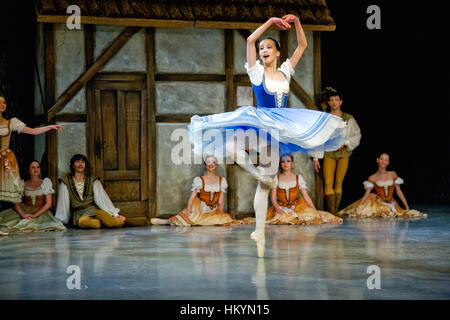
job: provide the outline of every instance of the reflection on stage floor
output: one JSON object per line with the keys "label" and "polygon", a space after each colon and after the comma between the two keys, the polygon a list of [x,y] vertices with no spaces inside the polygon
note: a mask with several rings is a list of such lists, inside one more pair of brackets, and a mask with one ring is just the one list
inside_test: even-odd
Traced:
{"label": "reflection on stage floor", "polygon": [[[0,299],[202,299],[206,300],[275,299],[450,299],[450,210],[423,208],[429,214],[428,219],[417,220],[383,219],[346,219],[342,225],[292,226],[267,226],[265,259],[257,259],[256,246],[249,236],[254,226],[239,225],[224,227],[185,227],[155,226],[109,230],[70,230],[63,232],[12,234],[0,238]],[[379,279],[374,271],[368,272],[368,266],[379,266]],[[378,283],[381,289],[368,289]]]}

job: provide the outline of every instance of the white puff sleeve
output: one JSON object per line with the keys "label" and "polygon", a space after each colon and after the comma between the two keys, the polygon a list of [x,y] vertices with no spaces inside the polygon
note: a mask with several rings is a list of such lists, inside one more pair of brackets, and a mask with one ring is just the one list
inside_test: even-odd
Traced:
{"label": "white puff sleeve", "polygon": [[43,190],[44,195],[50,194],[54,194],[55,192],[53,188],[51,180],[48,178],[44,178],[44,179],[41,185],[41,189]]}
{"label": "white puff sleeve", "polygon": [[228,187],[228,185],[227,181],[223,176],[221,184],[221,189],[220,191],[225,193]]}
{"label": "white puff sleeve", "polygon": [[20,120],[16,118],[11,118],[10,121],[9,128],[10,126],[11,131],[15,131],[19,133],[21,133],[24,127],[25,129],[26,125],[26,124],[21,121]]}
{"label": "white puff sleeve", "polygon": [[274,188],[278,188],[279,184],[278,175],[275,175],[273,179],[274,179],[275,183],[276,184],[272,187]]}
{"label": "white puff sleeve", "polygon": [[264,68],[260,61],[258,60],[255,65],[255,66],[249,68],[247,62],[245,63],[245,67],[249,76],[251,83],[255,85],[260,85],[262,82],[263,77],[264,73]]}
{"label": "white puff sleeve", "polygon": [[304,179],[301,175],[298,175],[298,184],[300,189],[307,189],[307,185]]}
{"label": "white puff sleeve", "polygon": [[59,220],[64,224],[67,224],[70,214],[70,199],[67,187],[64,183],[60,182],[59,185],[58,189],[58,193],[56,207],[55,218]]}
{"label": "white puff sleeve", "polygon": [[315,160],[322,159],[324,155],[324,151],[308,151],[307,154]]}
{"label": "white puff sleeve", "polygon": [[119,215],[120,209],[115,207],[99,180],[97,180],[93,183],[94,195],[94,201],[99,208],[109,213],[111,216],[116,217]]}
{"label": "white puff sleeve", "polygon": [[402,178],[398,177],[395,181],[395,185],[396,184],[400,185],[404,183],[404,180]]}
{"label": "white puff sleeve", "polygon": [[360,143],[361,137],[361,132],[359,127],[355,119],[354,118],[350,118],[347,122],[347,133],[346,138],[344,143],[348,150],[351,151],[355,149]]}
{"label": "white puff sleeve", "polygon": [[202,185],[202,181],[200,177],[195,177],[193,181],[191,190],[192,192],[196,192],[199,193],[203,186]]}
{"label": "white puff sleeve", "polygon": [[372,183],[368,181],[364,181],[363,183],[364,189],[372,189],[374,187],[373,183]]}
{"label": "white puff sleeve", "polygon": [[286,61],[281,65],[279,69],[282,73],[286,75],[287,77],[288,82],[290,82],[291,77],[294,73],[295,72],[292,66],[290,59],[286,59]]}

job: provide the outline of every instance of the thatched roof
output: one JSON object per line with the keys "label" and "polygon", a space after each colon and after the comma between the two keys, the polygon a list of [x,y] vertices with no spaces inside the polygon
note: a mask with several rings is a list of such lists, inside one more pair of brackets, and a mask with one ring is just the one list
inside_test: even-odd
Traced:
{"label": "thatched roof", "polygon": [[234,29],[255,28],[272,16],[280,17],[289,13],[298,15],[305,30],[335,30],[335,23],[324,0],[35,0],[38,21],[43,22],[65,23],[68,16],[66,10],[71,5],[78,5],[81,10],[81,23],[136,26],[173,27],[194,27],[227,28]]}

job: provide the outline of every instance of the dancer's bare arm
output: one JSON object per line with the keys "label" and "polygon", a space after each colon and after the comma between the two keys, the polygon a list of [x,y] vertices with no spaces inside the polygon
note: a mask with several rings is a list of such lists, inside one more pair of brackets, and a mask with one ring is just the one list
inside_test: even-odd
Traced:
{"label": "dancer's bare arm", "polygon": [[307,47],[307,42],[305,34],[299,19],[298,17],[292,14],[289,14],[282,17],[282,19],[286,22],[291,23],[293,22],[295,26],[297,39],[297,47],[296,49],[290,58],[291,64],[294,69],[302,56],[304,52]]}
{"label": "dancer's bare arm", "polygon": [[399,197],[403,204],[406,210],[410,210],[406,199],[400,187],[400,185],[396,184],[395,183],[395,188],[397,196]]}
{"label": "dancer's bare arm", "polygon": [[317,211],[308,193],[307,194],[307,190],[302,188],[301,190],[300,188],[300,191],[308,206],[313,209]]}
{"label": "dancer's bare arm", "polygon": [[282,211],[277,201],[277,190],[276,188],[272,188],[271,193],[271,200],[274,207],[277,213],[282,213]]}
{"label": "dancer's bare arm", "polygon": [[197,195],[197,191],[193,191],[191,194],[190,198],[189,198],[186,210],[186,215],[190,215],[192,211],[192,205],[194,200]]}
{"label": "dancer's bare arm", "polygon": [[23,211],[21,205],[20,207],[20,203],[15,203],[14,206],[14,210],[24,219],[32,219],[32,215],[27,213]]}
{"label": "dancer's bare arm", "polygon": [[364,204],[367,199],[368,198],[370,194],[372,189],[371,188],[367,188],[362,198],[361,199],[360,204]]}
{"label": "dancer's bare arm", "polygon": [[24,127],[21,132],[26,134],[37,135],[44,133],[51,130],[55,130],[62,131],[62,129],[61,125],[49,125],[44,127],[34,128]]}
{"label": "dancer's bare arm", "polygon": [[224,192],[221,191],[220,194],[218,202],[218,210],[219,212],[223,212],[224,206]]}

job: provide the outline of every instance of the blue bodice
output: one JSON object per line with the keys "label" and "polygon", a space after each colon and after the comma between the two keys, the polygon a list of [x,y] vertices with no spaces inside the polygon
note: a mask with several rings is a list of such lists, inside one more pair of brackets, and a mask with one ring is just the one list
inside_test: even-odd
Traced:
{"label": "blue bodice", "polygon": [[263,80],[260,85],[256,85],[252,83],[252,86],[255,93],[258,107],[273,108],[285,108],[287,103],[288,98],[288,94],[282,93],[277,94],[276,92],[270,92],[267,88],[266,89],[264,75]]}

